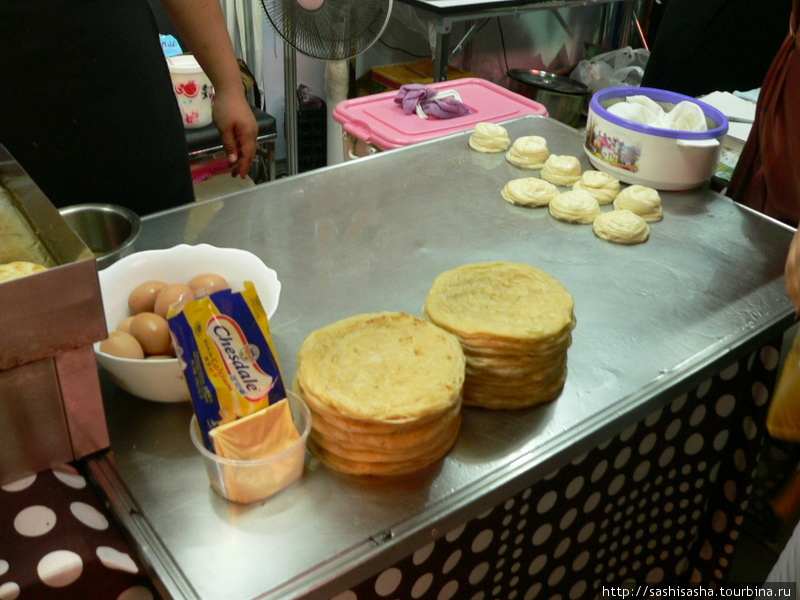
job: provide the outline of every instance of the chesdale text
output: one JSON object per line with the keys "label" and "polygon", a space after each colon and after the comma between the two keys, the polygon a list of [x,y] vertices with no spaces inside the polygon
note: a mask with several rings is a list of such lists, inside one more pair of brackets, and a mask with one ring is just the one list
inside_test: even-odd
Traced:
{"label": "chesdale text", "polygon": [[683,597],[706,598],[774,598],[795,599],[794,584],[775,585],[767,587],[755,584],[742,584],[715,588],[698,585],[662,584],[627,584],[623,585],[601,585],[601,598],[679,598]]}

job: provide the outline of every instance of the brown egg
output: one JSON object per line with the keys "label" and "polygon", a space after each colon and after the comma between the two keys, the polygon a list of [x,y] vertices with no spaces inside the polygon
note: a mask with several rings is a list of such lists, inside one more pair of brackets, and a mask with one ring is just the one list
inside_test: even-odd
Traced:
{"label": "brown egg", "polygon": [[171,346],[171,340],[169,327],[166,319],[152,312],[144,312],[135,315],[130,324],[129,332],[138,341],[146,355],[166,354]]}
{"label": "brown egg", "polygon": [[196,292],[200,291],[202,294],[207,295],[219,290],[229,288],[230,286],[226,279],[219,275],[212,273],[203,273],[192,278],[188,283],[188,285],[192,290]]}
{"label": "brown egg", "polygon": [[155,303],[158,295],[167,286],[166,282],[158,280],[151,280],[138,285],[130,294],[128,300],[128,306],[131,314],[135,315],[141,312],[153,312]]}
{"label": "brown egg", "polygon": [[179,311],[186,303],[194,298],[194,293],[188,285],[184,284],[169,284],[159,294],[156,300],[154,308],[155,313],[165,318],[167,314],[168,308],[174,304]]}
{"label": "brown egg", "polygon": [[119,323],[116,330],[123,331],[130,333],[129,332],[130,323],[134,317],[132,316],[128,316]]}
{"label": "brown egg", "polygon": [[144,359],[144,353],[142,348],[138,341],[129,333],[122,331],[112,331],[107,339],[102,341],[99,346],[100,351],[110,355],[123,358]]}

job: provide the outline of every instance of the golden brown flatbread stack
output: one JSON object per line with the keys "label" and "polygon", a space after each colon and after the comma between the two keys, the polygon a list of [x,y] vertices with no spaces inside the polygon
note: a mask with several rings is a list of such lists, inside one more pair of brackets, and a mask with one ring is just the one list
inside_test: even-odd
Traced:
{"label": "golden brown flatbread stack", "polygon": [[458,340],[451,334],[417,317],[402,312],[382,312],[354,316],[338,321],[313,332],[305,339],[298,353],[294,388],[306,401],[312,411],[312,428],[309,438],[309,448],[326,465],[338,471],[354,474],[389,475],[406,473],[420,469],[439,460],[452,448],[459,433],[461,397],[465,374],[464,354]]}
{"label": "golden brown flatbread stack", "polygon": [[571,333],[576,323],[573,313],[574,299],[557,280],[543,271],[527,264],[500,262],[487,262],[464,265],[443,273],[435,279],[424,304],[424,316],[433,323],[455,335],[461,342],[466,357],[466,374],[463,396],[463,404],[493,409],[512,409],[526,407],[555,399],[563,387],[567,373],[567,350],[571,343]]}

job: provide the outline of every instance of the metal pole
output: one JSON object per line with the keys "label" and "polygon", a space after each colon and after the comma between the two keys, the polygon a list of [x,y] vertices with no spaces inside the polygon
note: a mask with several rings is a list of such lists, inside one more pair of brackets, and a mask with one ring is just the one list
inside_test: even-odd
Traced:
{"label": "metal pole", "polygon": [[622,13],[620,26],[618,47],[622,48],[631,45],[632,33],[634,23],[634,8],[635,0],[626,0],[622,6]]}
{"label": "metal pole", "polygon": [[297,125],[297,104],[296,91],[297,87],[296,76],[296,50],[288,42],[284,42],[284,77],[285,115],[286,161],[287,175],[291,176],[298,173]]}

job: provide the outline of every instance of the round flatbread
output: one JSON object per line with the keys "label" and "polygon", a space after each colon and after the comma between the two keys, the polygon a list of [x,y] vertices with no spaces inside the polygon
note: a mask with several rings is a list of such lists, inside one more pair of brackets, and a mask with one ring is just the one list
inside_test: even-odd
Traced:
{"label": "round flatbread", "polygon": [[556,185],[566,186],[570,186],[580,179],[581,175],[581,166],[578,158],[570,155],[557,155],[551,154],[542,166],[541,174],[541,178]]}
{"label": "round flatbread", "polygon": [[367,443],[361,444],[357,442],[345,441],[321,434],[316,428],[311,430],[310,437],[317,445],[341,457],[363,462],[378,463],[391,463],[429,456],[434,460],[439,459],[440,455],[431,456],[431,450],[441,444],[445,438],[449,439],[460,429],[461,419],[460,413],[452,419],[442,423],[442,426],[433,431],[429,437],[415,446],[396,446],[392,444],[392,436],[382,436],[388,438],[384,447]]}
{"label": "round flatbread", "polygon": [[476,124],[473,132],[468,141],[469,146],[476,151],[486,153],[497,153],[507,151],[510,145],[510,139],[507,131],[503,126],[493,123],[485,122],[481,122]]}
{"label": "round flatbread", "polygon": [[567,368],[555,373],[551,381],[543,382],[523,382],[520,386],[508,385],[502,378],[497,378],[493,386],[485,382],[480,383],[469,380],[465,390],[465,405],[491,409],[501,409],[505,410],[523,408],[551,401],[557,398],[564,386],[567,376]]}
{"label": "round flatbread", "polygon": [[360,452],[350,453],[332,444],[327,447],[320,445],[318,440],[313,437],[308,437],[308,447],[323,463],[334,470],[353,475],[377,475],[386,476],[406,474],[420,470],[438,461],[448,453],[456,442],[460,428],[460,418],[451,423],[445,431],[443,437],[428,447],[423,454],[406,457],[401,457],[394,460],[377,460],[378,457],[385,459],[385,456]]}
{"label": "round flatbread", "polygon": [[367,449],[386,452],[411,452],[429,445],[433,439],[460,415],[461,402],[459,402],[435,420],[430,420],[420,425],[391,429],[380,427],[370,428],[370,423],[360,423],[360,429],[350,428],[347,424],[343,427],[341,422],[329,416],[324,416],[312,410],[313,430],[315,437],[320,437],[343,446],[362,450]]}
{"label": "round flatbread", "polygon": [[451,334],[415,316],[397,311],[359,315],[338,321],[313,332],[305,339],[298,353],[297,364],[297,377],[311,407],[322,412],[332,412],[351,419],[377,423],[405,423],[446,411],[457,401],[463,384],[465,360],[459,341]]}
{"label": "round flatbread", "polygon": [[487,262],[464,265],[440,274],[435,280],[426,298],[423,310],[425,317],[458,337],[464,350],[466,361],[466,374],[463,392],[463,404],[491,409],[514,409],[552,400],[559,395],[566,378],[566,352],[571,343],[571,332],[575,325],[573,298],[555,278],[530,265],[520,263]]}
{"label": "round flatbread", "polygon": [[312,413],[312,427],[308,444],[313,453],[330,468],[352,474],[386,475],[404,473],[422,468],[442,458],[455,443],[461,423],[460,412],[465,371],[465,356],[457,337],[430,323],[406,313],[384,312],[358,315],[338,321],[311,333],[304,341],[298,354],[296,375],[293,387],[306,401]]}
{"label": "round flatbread", "polygon": [[518,205],[536,207],[547,206],[552,199],[559,194],[558,188],[553,184],[536,177],[527,177],[512,180],[507,183],[501,191],[501,195],[507,202]]}
{"label": "round flatbread", "polygon": [[574,190],[563,192],[550,201],[549,209],[550,215],[559,220],[571,223],[584,224],[591,224],[594,220],[601,212],[599,204],[593,196],[584,190]]}
{"label": "round flatbread", "polygon": [[593,231],[597,237],[614,243],[631,245],[645,242],[649,237],[649,227],[643,218],[627,209],[609,211],[600,215],[592,223]]}
{"label": "round flatbread", "polygon": [[650,222],[660,221],[663,217],[663,212],[660,195],[655,189],[637,184],[633,184],[620,191],[613,203],[615,209],[627,209],[642,217],[645,221]]}
{"label": "round flatbread", "polygon": [[567,329],[572,329],[573,297],[555,278],[541,270],[524,263],[485,262],[460,266],[440,274],[434,281],[425,300],[424,311],[426,318],[460,338],[475,339],[481,338],[514,340],[527,339],[536,340],[557,338]]}
{"label": "round flatbread", "polygon": [[583,190],[588,192],[597,200],[600,205],[606,205],[611,203],[618,194],[620,190],[620,181],[611,175],[602,171],[588,170],[582,173],[581,177],[573,186],[573,190]]}
{"label": "round flatbread", "polygon": [[47,270],[47,268],[39,264],[26,261],[15,261],[10,263],[0,264],[0,282],[8,281]]}
{"label": "round flatbread", "polygon": [[506,160],[510,163],[521,168],[534,169],[541,169],[550,154],[548,148],[546,139],[540,136],[524,136],[516,139],[506,155]]}

